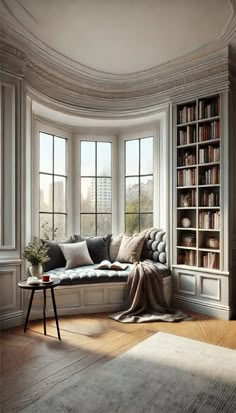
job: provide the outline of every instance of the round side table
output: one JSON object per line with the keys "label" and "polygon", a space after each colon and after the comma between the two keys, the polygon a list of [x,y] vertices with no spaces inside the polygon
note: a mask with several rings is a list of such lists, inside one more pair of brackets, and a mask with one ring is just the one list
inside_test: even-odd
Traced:
{"label": "round side table", "polygon": [[31,290],[31,295],[28,307],[27,314],[24,327],[24,332],[26,331],[29,317],[31,309],[33,299],[35,291],[38,290],[42,290],[44,298],[43,309],[44,331],[44,335],[46,335],[46,290],[49,289],[51,290],[51,294],[54,312],[55,319],[56,323],[58,336],[59,340],[61,340],[59,326],[57,314],[56,304],[54,292],[54,288],[58,286],[60,283],[60,279],[56,279],[49,283],[44,283],[40,282],[39,284],[27,284],[27,280],[23,280],[18,283],[18,286],[23,289],[30,290]]}

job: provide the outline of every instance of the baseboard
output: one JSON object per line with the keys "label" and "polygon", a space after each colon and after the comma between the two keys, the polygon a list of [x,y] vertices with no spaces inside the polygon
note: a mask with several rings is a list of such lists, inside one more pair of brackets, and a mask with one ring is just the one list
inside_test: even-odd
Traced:
{"label": "baseboard", "polygon": [[187,310],[191,311],[210,316],[221,319],[228,320],[232,319],[232,311],[229,307],[223,306],[216,306],[215,302],[213,306],[209,305],[209,303],[191,301],[189,300],[184,300],[183,298],[173,297],[172,300],[173,306],[184,310]]}
{"label": "baseboard", "polygon": [[0,328],[3,329],[15,327],[24,324],[25,319],[23,311],[17,311],[19,312],[12,313],[5,316],[2,316],[0,320]]}

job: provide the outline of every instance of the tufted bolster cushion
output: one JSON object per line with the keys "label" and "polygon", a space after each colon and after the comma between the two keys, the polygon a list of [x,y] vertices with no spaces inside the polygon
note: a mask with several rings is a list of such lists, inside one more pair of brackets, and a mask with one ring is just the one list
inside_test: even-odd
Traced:
{"label": "tufted bolster cushion", "polygon": [[166,252],[166,235],[165,231],[158,229],[153,228],[149,230],[148,230],[145,236],[145,239],[141,255],[141,259],[143,260],[145,259],[149,259],[162,264],[166,264],[167,263]]}

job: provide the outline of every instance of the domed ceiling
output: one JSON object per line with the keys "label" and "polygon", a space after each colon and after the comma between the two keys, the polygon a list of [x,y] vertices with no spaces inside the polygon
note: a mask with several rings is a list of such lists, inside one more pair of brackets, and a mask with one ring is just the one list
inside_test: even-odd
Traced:
{"label": "domed ceiling", "polygon": [[3,0],[4,5],[15,19],[32,35],[52,49],[70,60],[95,70],[113,74],[129,74],[144,71],[185,55],[198,49],[220,38],[233,12],[230,0],[71,0]]}

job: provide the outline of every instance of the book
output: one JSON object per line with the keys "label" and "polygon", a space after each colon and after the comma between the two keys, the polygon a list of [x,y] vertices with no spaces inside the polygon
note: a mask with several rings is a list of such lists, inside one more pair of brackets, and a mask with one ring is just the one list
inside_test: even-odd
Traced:
{"label": "book", "polygon": [[112,263],[111,262],[107,260],[103,260],[96,268],[97,269],[102,269],[119,270],[124,270],[128,268],[128,264],[123,264],[117,261],[116,261]]}

